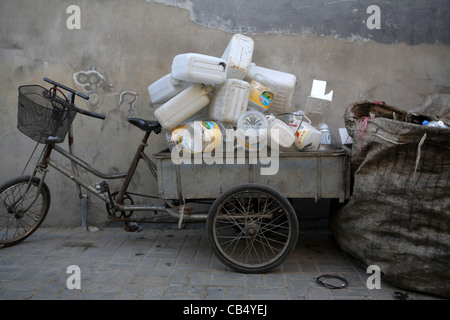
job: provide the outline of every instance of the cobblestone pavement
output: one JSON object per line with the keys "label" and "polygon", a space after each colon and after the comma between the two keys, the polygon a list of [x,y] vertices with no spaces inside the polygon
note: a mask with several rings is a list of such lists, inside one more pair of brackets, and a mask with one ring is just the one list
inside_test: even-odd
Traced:
{"label": "cobblestone pavement", "polygon": [[[140,232],[128,233],[121,227],[110,227],[102,228],[96,232],[84,231],[79,228],[40,228],[30,237],[16,246],[0,249],[0,299],[71,300],[98,300],[264,300],[387,300],[406,299],[421,300],[438,298],[394,288],[382,282],[381,289],[368,289],[366,283],[369,275],[339,249],[327,230],[302,231],[296,248],[279,269],[267,274],[245,274],[233,272],[216,259],[208,245],[203,223],[188,223],[179,231],[176,223],[152,223],[143,225]],[[338,275],[348,280],[349,286],[344,289],[329,289],[316,282],[316,278],[324,274]],[[67,283],[75,284],[67,279],[75,273],[67,272],[70,265],[79,266],[81,275],[80,289],[69,289]]]}

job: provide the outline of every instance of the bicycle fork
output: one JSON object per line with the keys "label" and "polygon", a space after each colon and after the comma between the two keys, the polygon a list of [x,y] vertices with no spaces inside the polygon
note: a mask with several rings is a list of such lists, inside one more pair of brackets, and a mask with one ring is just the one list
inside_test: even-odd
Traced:
{"label": "bicycle fork", "polygon": [[8,212],[15,213],[17,218],[22,218],[18,216],[19,213],[17,209],[23,204],[25,200],[29,195],[31,184],[33,177],[37,177],[38,171],[41,175],[39,178],[39,183],[36,190],[34,197],[27,207],[20,210],[20,212],[24,213],[28,211],[32,207],[39,196],[47,173],[47,165],[41,161],[43,156],[41,155],[40,159],[34,169],[30,177],[24,193],[15,201],[8,206]]}

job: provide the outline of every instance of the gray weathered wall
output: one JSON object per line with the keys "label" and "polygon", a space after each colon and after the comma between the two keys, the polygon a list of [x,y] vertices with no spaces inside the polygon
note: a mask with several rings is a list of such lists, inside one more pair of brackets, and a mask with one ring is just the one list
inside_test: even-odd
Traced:
{"label": "gray weathered wall", "polygon": [[[293,0],[274,1],[160,0],[43,1],[1,0],[0,7],[0,181],[20,174],[34,143],[16,130],[17,87],[24,84],[45,84],[41,78],[48,77],[89,94],[89,102],[78,100],[80,107],[106,114],[108,119],[103,121],[77,116],[74,123],[77,153],[100,170],[106,172],[126,171],[141,132],[127,123],[126,119],[131,116],[152,119],[155,107],[150,105],[147,89],[148,85],[168,73],[174,56],[191,51],[220,57],[233,33],[244,33],[255,40],[254,62],[258,65],[295,74],[298,80],[293,108],[303,108],[314,78],[328,81],[327,89],[334,91],[333,103],[326,120],[334,131],[344,126],[343,116],[346,105],[361,99],[383,100],[406,110],[420,106],[428,95],[436,93],[450,93],[450,27],[449,22],[450,2],[446,0],[357,1]],[[52,194],[52,205],[46,225],[71,226],[80,225],[80,205],[74,184],[52,170],[47,178]],[[157,194],[157,188],[150,175],[143,166],[133,180],[133,190]],[[103,204],[94,199],[89,200],[89,225],[100,225],[106,221]],[[70,15],[65,12],[70,4],[81,8],[81,30],[69,30],[65,24]],[[380,7],[381,29],[368,29],[366,21],[372,14],[365,12],[371,4]],[[159,135],[148,152],[157,151],[166,146],[163,137]],[[87,178],[93,184],[100,179],[91,176]],[[111,189],[118,189],[114,182]]]}

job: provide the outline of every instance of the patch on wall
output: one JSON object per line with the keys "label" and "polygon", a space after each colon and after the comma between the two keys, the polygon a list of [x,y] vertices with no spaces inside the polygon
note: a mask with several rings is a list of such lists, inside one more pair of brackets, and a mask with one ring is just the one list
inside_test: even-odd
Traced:
{"label": "patch on wall", "polygon": [[[236,33],[283,34],[295,35],[308,33],[333,37],[349,41],[358,39],[375,41],[388,44],[404,42],[413,45],[425,43],[450,43],[450,4],[448,0],[385,1],[381,0],[297,0],[275,1],[267,0],[247,1],[244,6],[241,2],[212,0],[145,0],[149,2],[155,2],[188,10],[190,14],[190,20],[200,25]],[[420,28],[417,24],[420,19]]]}
{"label": "patch on wall", "polygon": [[124,91],[120,93],[119,106],[120,112],[121,110],[126,118],[127,118],[135,116],[138,116],[137,111],[135,107],[136,102],[138,101],[139,93],[131,91]]}
{"label": "patch on wall", "polygon": [[102,100],[99,92],[100,88],[104,93],[110,92],[112,90],[113,84],[108,81],[107,75],[101,73],[93,68],[88,69],[90,70],[74,72],[73,79],[76,84],[82,87],[85,92],[89,95],[89,104],[93,107],[98,107],[101,103]]}

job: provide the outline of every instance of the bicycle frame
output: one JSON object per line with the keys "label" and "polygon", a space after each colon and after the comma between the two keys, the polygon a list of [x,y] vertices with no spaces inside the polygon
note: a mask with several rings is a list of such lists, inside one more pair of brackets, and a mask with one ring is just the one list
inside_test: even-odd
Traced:
{"label": "bicycle frame", "polygon": [[[167,212],[166,207],[162,206],[146,205],[124,205],[123,200],[132,178],[141,159],[143,159],[156,179],[156,175],[155,166],[150,158],[144,152],[150,132],[146,132],[134,156],[128,171],[123,173],[113,174],[106,174],[101,172],[94,168],[84,161],[73,154],[73,135],[71,129],[69,135],[69,152],[55,144],[47,144],[43,152],[43,156],[36,168],[43,169],[43,179],[45,176],[46,169],[49,165],[76,183],[80,198],[82,198],[81,186],[82,187],[109,205],[111,209],[119,211],[162,211]],[[118,195],[114,201],[103,192],[83,181],[78,175],[77,164],[92,174],[102,179],[112,180],[113,179],[123,179]],[[52,158],[51,155],[54,150],[64,157],[70,160],[72,165],[72,170],[69,170]]]}

